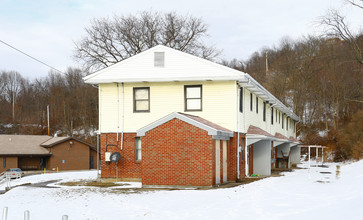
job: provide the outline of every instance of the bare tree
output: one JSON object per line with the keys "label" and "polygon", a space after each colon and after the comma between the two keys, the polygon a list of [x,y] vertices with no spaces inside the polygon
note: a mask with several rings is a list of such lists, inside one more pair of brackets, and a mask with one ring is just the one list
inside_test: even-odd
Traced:
{"label": "bare tree", "polygon": [[220,51],[213,46],[208,46],[203,43],[203,39],[208,37],[207,30],[207,25],[199,18],[179,15],[174,12],[162,14],[157,12],[145,11],[136,15],[120,16],[115,16],[112,18],[101,18],[95,19],[91,22],[91,26],[85,29],[87,35],[77,42],[75,42],[75,48],[74,57],[83,63],[85,68],[89,71],[100,69],[130,57],[145,50],[160,44],[202,57],[208,59],[212,59],[219,55]]}
{"label": "bare tree", "polygon": [[354,6],[355,6],[359,8],[363,9],[363,0],[346,0],[346,1]]}
{"label": "bare tree", "polygon": [[[324,27],[324,32],[326,36],[330,37],[335,37],[343,40],[348,43],[353,53],[354,57],[359,63],[363,65],[363,52],[362,45],[358,42],[359,38],[354,35],[346,21],[346,17],[341,14],[338,10],[330,9],[326,15],[319,18],[318,24]],[[363,0],[345,0],[349,3],[363,10]]]}

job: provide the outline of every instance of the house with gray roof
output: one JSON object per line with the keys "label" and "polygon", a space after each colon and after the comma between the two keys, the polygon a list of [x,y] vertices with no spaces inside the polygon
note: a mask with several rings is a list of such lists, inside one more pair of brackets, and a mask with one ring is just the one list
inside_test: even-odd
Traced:
{"label": "house with gray roof", "polygon": [[41,170],[45,169],[50,170],[72,170],[93,169],[96,168],[96,159],[97,155],[96,150],[92,145],[72,137],[54,137],[43,135],[0,135],[0,173],[10,168],[19,168],[23,170]]}

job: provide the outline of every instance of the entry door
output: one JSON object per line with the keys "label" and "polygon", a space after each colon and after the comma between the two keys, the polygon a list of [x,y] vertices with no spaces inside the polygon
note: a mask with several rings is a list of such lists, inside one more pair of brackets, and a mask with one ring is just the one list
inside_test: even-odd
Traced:
{"label": "entry door", "polygon": [[220,140],[216,140],[215,145],[216,150],[215,153],[216,169],[215,173],[216,175],[216,184],[220,184]]}
{"label": "entry door", "polygon": [[93,169],[93,156],[90,156],[90,169]]}
{"label": "entry door", "polygon": [[227,182],[227,141],[224,140],[223,143],[223,183]]}

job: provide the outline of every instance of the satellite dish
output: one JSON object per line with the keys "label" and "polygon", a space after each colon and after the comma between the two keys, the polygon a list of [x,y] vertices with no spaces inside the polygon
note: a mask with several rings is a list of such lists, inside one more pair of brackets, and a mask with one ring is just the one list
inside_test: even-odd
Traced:
{"label": "satellite dish", "polygon": [[118,162],[120,160],[121,156],[119,152],[115,152],[111,154],[110,159],[111,162]]}

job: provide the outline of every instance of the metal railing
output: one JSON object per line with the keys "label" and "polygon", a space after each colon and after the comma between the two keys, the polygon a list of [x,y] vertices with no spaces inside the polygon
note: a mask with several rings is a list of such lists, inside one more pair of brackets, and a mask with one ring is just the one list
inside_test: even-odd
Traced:
{"label": "metal railing", "polygon": [[[3,209],[2,220],[7,220],[8,211],[8,207],[4,207]],[[30,212],[31,211],[28,210],[24,211],[24,220],[30,220]],[[68,215],[63,215],[62,218],[62,220],[68,220]]]}

